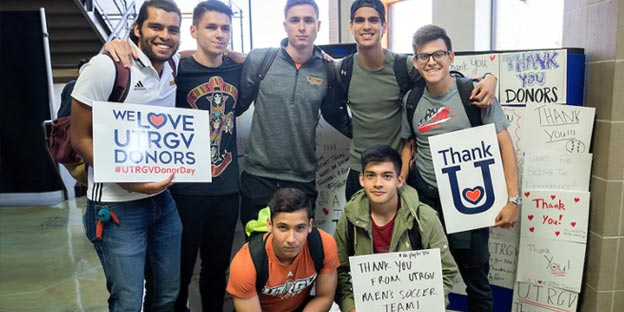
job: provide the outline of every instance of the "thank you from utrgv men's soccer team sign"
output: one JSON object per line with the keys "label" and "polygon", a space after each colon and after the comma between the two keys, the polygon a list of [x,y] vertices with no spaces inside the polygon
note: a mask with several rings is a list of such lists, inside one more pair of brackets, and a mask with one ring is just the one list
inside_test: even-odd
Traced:
{"label": "thank you from utrgv men's soccer team sign", "polygon": [[151,182],[163,180],[174,172],[176,182],[211,182],[210,134],[208,111],[164,107],[123,103],[95,102],[93,108],[94,168],[95,182]]}
{"label": "thank you from utrgv men's soccer team sign", "polygon": [[497,214],[507,201],[506,185],[499,148],[494,125],[487,125],[430,137],[429,141],[447,232],[454,233],[493,225]]}

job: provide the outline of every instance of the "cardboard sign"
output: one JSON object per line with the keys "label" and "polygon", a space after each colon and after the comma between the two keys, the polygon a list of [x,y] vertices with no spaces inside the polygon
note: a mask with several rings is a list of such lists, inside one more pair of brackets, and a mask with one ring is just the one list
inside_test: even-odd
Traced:
{"label": "cardboard sign", "polygon": [[521,212],[521,217],[522,223],[521,228],[523,237],[542,237],[554,240],[562,240],[586,243],[588,231],[589,204],[590,192],[575,192],[552,190],[541,190],[525,189],[523,192],[523,200]]}
{"label": "cardboard sign", "polygon": [[95,182],[151,182],[163,180],[174,172],[176,182],[211,182],[211,164],[209,111],[185,109],[123,103],[103,102],[94,102],[93,110],[94,172]]}
{"label": "cardboard sign", "polygon": [[541,285],[530,283],[518,282],[514,290],[513,296],[512,311],[517,312],[531,311],[532,312],[573,312],[577,311],[578,300],[579,294],[562,289],[545,285]]}
{"label": "cardboard sign", "polygon": [[538,51],[529,51],[500,54],[500,100],[502,104],[548,103],[566,103],[567,55],[567,50],[542,50]]}
{"label": "cardboard sign", "polygon": [[496,216],[500,210],[507,202],[507,196],[506,185],[500,152],[494,125],[486,125],[429,137],[429,142],[443,211],[446,225],[447,233],[454,233],[493,225]]}
{"label": "cardboard sign", "polygon": [[522,189],[545,189],[558,190],[581,191],[588,191],[589,187],[591,168],[592,154],[576,154],[549,152],[534,152],[525,152],[524,163],[524,168],[522,176]]}
{"label": "cardboard sign", "polygon": [[360,312],[399,311],[416,311],[439,312],[445,311],[445,303],[440,251],[435,249],[366,255],[349,257],[356,310]]}
{"label": "cardboard sign", "polygon": [[490,267],[489,277],[490,284],[506,288],[513,289],[515,280],[519,247],[519,226],[508,229],[498,228],[491,228],[489,243],[490,261],[489,259]]}
{"label": "cardboard sign", "polygon": [[539,285],[546,285],[565,289],[571,291],[580,292],[584,261],[584,257],[586,246],[584,243],[580,243],[565,241],[557,241],[541,238],[532,238],[523,236],[520,243],[517,277],[517,281],[533,283]]}
{"label": "cardboard sign", "polygon": [[[460,55],[455,55],[453,64],[450,65],[450,70],[459,72],[468,77],[481,77],[487,73],[493,74],[497,77],[499,77],[499,54],[494,53],[490,54]],[[499,92],[500,89],[497,85],[496,94],[500,99]]]}
{"label": "cardboard sign", "polygon": [[522,141],[522,150],[527,151],[538,150],[543,151],[545,150],[572,154],[579,153],[588,153],[591,140],[591,136],[594,122],[595,108],[567,105],[535,104],[527,104],[522,120],[521,137],[530,138],[532,139]]}

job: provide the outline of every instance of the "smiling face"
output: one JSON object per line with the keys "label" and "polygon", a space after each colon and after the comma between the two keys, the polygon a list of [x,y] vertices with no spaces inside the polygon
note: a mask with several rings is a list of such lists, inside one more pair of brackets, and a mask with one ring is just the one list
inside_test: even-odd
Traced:
{"label": "smiling face", "polygon": [[179,15],[175,12],[168,12],[160,8],[148,7],[148,15],[139,28],[135,23],[134,29],[134,33],[138,40],[138,46],[147,57],[151,60],[155,68],[162,68],[162,64],[172,58],[179,46],[180,40],[180,20]]}
{"label": "smiling face", "polygon": [[318,32],[320,28],[320,21],[317,20],[316,13],[313,6],[305,4],[301,5],[296,5],[290,8],[287,12],[286,19],[283,24],[288,38],[288,45],[298,50],[304,50],[313,47]]}
{"label": "smiling face", "polygon": [[417,47],[416,52],[417,55],[422,53],[433,54],[436,52],[447,52],[441,59],[437,60],[432,56],[425,61],[418,60],[418,57],[414,57],[414,65],[428,84],[437,84],[442,82],[446,79],[452,79],[450,75],[450,66],[454,60],[454,53],[450,51],[446,45],[444,40],[440,38],[423,44]]}
{"label": "smiling face", "polygon": [[292,212],[280,212],[273,215],[267,222],[269,232],[273,235],[273,248],[276,255],[279,260],[284,263],[291,263],[301,251],[307,240],[308,235],[312,229],[313,219],[308,217],[308,213],[306,209],[300,209]]}
{"label": "smiling face", "polygon": [[367,164],[364,170],[360,175],[360,185],[364,188],[372,207],[377,206],[382,206],[394,203],[398,198],[398,190],[403,184],[403,178],[397,173],[397,169],[392,161],[382,161],[380,162],[371,162]]}
{"label": "smiling face", "polygon": [[355,11],[352,22],[349,25],[351,31],[359,48],[376,47],[381,47],[381,41],[387,25],[383,23],[378,11],[369,7],[361,7]]}
{"label": "smiling face", "polygon": [[228,15],[226,14],[215,11],[206,11],[197,24],[191,26],[191,34],[193,38],[197,40],[199,50],[206,55],[213,57],[223,54],[229,44],[231,33],[231,21]]}

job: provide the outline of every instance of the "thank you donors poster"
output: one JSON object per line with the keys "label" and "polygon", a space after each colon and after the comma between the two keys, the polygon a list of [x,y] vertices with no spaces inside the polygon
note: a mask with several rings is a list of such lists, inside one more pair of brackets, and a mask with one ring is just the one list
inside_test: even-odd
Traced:
{"label": "thank you donors poster", "polygon": [[208,111],[173,108],[124,103],[94,102],[93,115],[94,163],[94,174],[95,182],[150,182],[163,180],[174,172],[176,182],[211,182],[210,132]]}
{"label": "thank you donors poster", "polygon": [[506,183],[495,128],[493,124],[486,125],[430,137],[429,140],[440,198],[445,220],[447,232],[452,233],[490,226],[494,224],[495,217],[507,201]]}
{"label": "thank you donors poster", "polygon": [[500,87],[499,91],[501,104],[551,103],[566,103],[567,55],[567,50],[535,50],[500,54]]}
{"label": "thank you donors poster", "polygon": [[440,253],[439,249],[428,249],[415,251],[353,256],[349,258],[350,264],[355,304],[358,312],[401,311],[414,311],[441,312],[445,311],[445,302]]}

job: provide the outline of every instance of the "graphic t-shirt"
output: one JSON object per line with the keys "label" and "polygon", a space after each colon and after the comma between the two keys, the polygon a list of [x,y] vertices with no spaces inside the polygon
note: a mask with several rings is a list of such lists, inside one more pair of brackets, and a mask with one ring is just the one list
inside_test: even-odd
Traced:
{"label": "graphic t-shirt", "polygon": [[[266,247],[269,270],[268,279],[259,297],[262,311],[281,312],[292,312],[305,302],[318,276],[306,242],[299,254],[290,265],[282,264],[277,258],[273,249],[273,235],[267,238]],[[249,251],[248,244],[245,244],[235,256],[230,266],[230,275],[227,288],[228,293],[240,298],[251,298],[257,295],[256,288],[256,271]],[[336,244],[332,236],[319,229],[324,251],[324,264],[319,274],[329,273],[337,269],[339,265]]]}
{"label": "graphic t-shirt", "polygon": [[[198,62],[191,56],[181,60],[178,70],[177,81],[176,107],[208,110],[210,114],[210,143],[206,142],[206,148],[211,148],[212,183],[176,183],[171,188],[172,192],[180,194],[195,195],[216,195],[229,194],[238,192],[239,186],[238,180],[239,172],[237,157],[237,152],[235,118],[235,109],[239,96],[239,90],[242,64],[238,64],[225,57],[221,66],[215,68],[207,67]],[[207,161],[198,159],[198,162]]]}

